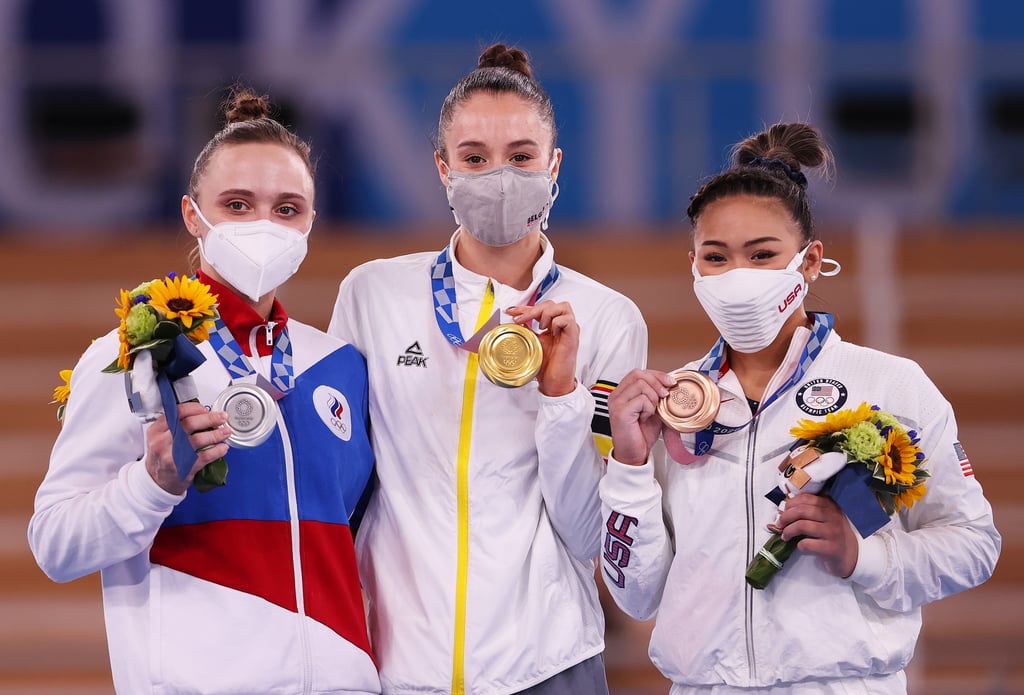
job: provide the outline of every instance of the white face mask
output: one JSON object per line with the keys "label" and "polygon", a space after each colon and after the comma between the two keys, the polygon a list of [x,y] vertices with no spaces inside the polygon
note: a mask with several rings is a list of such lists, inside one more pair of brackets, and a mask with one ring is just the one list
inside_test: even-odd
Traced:
{"label": "white face mask", "polygon": [[295,273],[307,253],[307,237],[310,229],[302,232],[266,219],[247,221],[224,221],[212,226],[202,213],[194,200],[189,199],[200,219],[210,228],[207,237],[198,239],[200,251],[212,268],[230,285],[254,301],[280,286]]}
{"label": "white face mask", "polygon": [[499,247],[515,243],[537,228],[545,231],[551,207],[558,194],[557,184],[552,180],[553,158],[552,169],[545,171],[529,171],[510,165],[504,165],[479,173],[456,172],[449,169],[447,195],[456,222],[472,236],[488,246]]}
{"label": "white face mask", "polygon": [[695,261],[691,266],[695,278],[694,291],[701,305],[730,348],[742,353],[755,353],[769,346],[776,338],[787,319],[801,306],[809,285],[799,271],[807,247],[797,253],[785,269],[736,268],[719,275],[701,276]]}

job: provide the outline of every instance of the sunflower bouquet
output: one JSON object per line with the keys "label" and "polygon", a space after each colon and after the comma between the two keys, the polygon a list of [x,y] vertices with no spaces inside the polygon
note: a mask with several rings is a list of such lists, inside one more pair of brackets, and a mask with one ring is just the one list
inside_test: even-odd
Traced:
{"label": "sunflower bouquet", "polygon": [[[125,373],[130,406],[140,418],[149,421],[165,412],[174,440],[174,459],[182,480],[188,474],[196,456],[176,418],[177,402],[198,401],[197,392],[189,374],[206,359],[194,345],[209,339],[209,326],[218,316],[217,295],[210,293],[210,287],[196,279],[171,273],[144,283],[131,290],[121,289],[115,312],[119,319],[119,354],[102,372]],[[205,491],[226,483],[227,465],[222,458],[204,467],[193,481],[198,490]]]}
{"label": "sunflower bouquet", "polygon": [[166,366],[172,356],[177,336],[182,334],[192,343],[201,343],[209,338],[208,324],[218,317],[216,308],[217,296],[210,293],[210,287],[195,279],[180,276],[172,272],[165,277],[145,282],[130,291],[122,289],[115,312],[120,320],[119,332],[120,346],[118,357],[102,371],[109,373],[127,372],[133,369],[136,355],[145,349],[151,352],[154,368],[158,370]]}
{"label": "sunflower bouquet", "polygon": [[[824,421],[802,420],[789,431],[797,440],[779,468],[779,486],[766,495],[783,510],[787,498],[800,493],[828,494],[837,504],[865,538],[886,524],[889,518],[901,509],[910,507],[925,494],[928,472],[922,467],[926,460],[915,431],[904,428],[895,417],[874,405],[864,404],[827,415]],[[800,538],[782,539],[778,527],[770,523],[773,534],[750,562],[745,575],[747,584],[763,590],[795,550]]]}

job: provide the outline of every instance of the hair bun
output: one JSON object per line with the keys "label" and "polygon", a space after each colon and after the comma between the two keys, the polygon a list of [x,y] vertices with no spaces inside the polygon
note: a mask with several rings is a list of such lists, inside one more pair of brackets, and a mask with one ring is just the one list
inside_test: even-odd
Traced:
{"label": "hair bun", "polygon": [[250,88],[236,85],[232,89],[223,107],[226,124],[255,120],[269,117],[270,113],[269,100],[267,96],[258,94]]}
{"label": "hair bun", "polygon": [[478,62],[478,68],[506,68],[520,73],[533,80],[532,69],[529,64],[528,56],[523,50],[514,47],[510,48],[500,43],[487,47],[481,55]]}
{"label": "hair bun", "polygon": [[745,139],[736,146],[734,152],[734,160],[737,165],[744,166],[767,160],[777,160],[782,163],[795,174],[801,171],[801,167],[817,167],[825,164],[826,173],[832,167],[832,154],[821,135],[813,126],[803,123],[774,124],[765,131]]}

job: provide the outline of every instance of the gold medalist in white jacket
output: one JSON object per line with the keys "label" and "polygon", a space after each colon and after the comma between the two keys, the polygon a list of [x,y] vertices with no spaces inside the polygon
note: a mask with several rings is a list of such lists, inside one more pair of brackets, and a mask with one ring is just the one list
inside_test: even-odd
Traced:
{"label": "gold medalist in white jacket", "polygon": [[438,326],[431,275],[437,268],[437,251],[373,261],[354,269],[341,285],[329,332],[351,341],[367,358],[370,382],[370,418],[379,484],[356,536],[359,565],[368,599],[371,640],[386,693],[442,693],[501,694],[521,691],[603,651],[604,621],[593,576],[601,540],[600,502],[596,492],[609,446],[606,395],[628,371],[646,364],[647,330],[640,312],[628,298],[568,268],[560,268],[552,284],[553,248],[546,239],[529,288],[520,291],[466,270],[452,258],[447,283],[457,296],[461,334],[472,335],[481,315],[528,303],[542,287],[542,300],[569,301],[580,328],[576,390],[562,397],[542,396],[535,380],[515,389],[490,384],[477,369],[475,355],[450,343]]}

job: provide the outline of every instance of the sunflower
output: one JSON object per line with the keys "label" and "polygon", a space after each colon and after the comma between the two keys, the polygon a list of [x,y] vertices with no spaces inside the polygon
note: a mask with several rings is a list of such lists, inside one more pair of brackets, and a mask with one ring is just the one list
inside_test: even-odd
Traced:
{"label": "sunflower", "polygon": [[901,428],[893,427],[888,429],[882,454],[875,460],[881,465],[884,472],[886,485],[897,484],[900,488],[914,486],[917,477],[915,473],[921,452],[906,431]]}
{"label": "sunflower", "polygon": [[195,279],[176,276],[152,282],[148,288],[151,297],[150,304],[164,314],[167,320],[179,319],[185,331],[189,332],[192,328],[194,319],[200,319],[200,324],[214,317],[217,297],[211,294],[209,286]]}
{"label": "sunflower", "polygon": [[791,435],[799,439],[813,441],[825,436],[850,428],[869,419],[873,413],[871,406],[864,402],[854,409],[845,409],[826,415],[824,422],[807,419],[802,419],[790,431]]}
{"label": "sunflower", "polygon": [[127,317],[133,305],[133,299],[131,293],[121,288],[118,302],[119,306],[115,308],[115,313],[119,317],[120,321],[118,332],[119,338],[119,352],[117,360],[117,366],[124,370],[130,369],[131,365],[131,361],[129,353],[131,346],[129,342],[127,328]]}
{"label": "sunflower", "polygon": [[915,502],[923,497],[926,492],[926,485],[922,482],[912,486],[895,495],[895,499],[896,509],[899,510],[900,506],[911,508]]}
{"label": "sunflower", "polygon": [[53,391],[53,398],[52,403],[62,404],[66,402],[70,394],[70,380],[72,373],[71,369],[59,370],[59,376],[63,383],[55,387]]}

